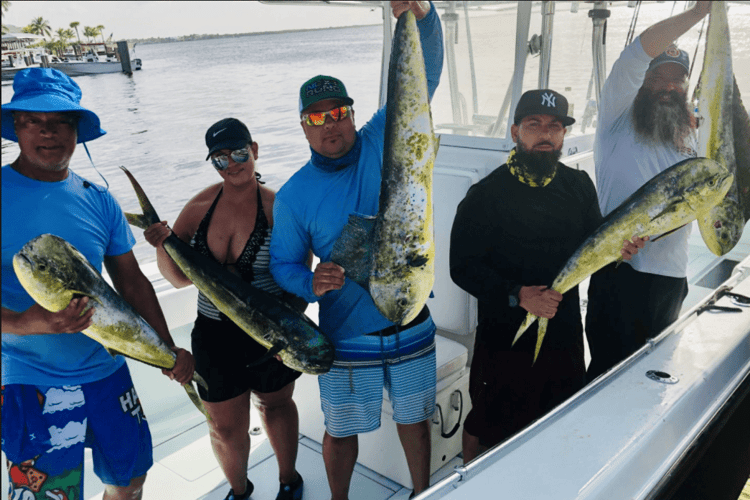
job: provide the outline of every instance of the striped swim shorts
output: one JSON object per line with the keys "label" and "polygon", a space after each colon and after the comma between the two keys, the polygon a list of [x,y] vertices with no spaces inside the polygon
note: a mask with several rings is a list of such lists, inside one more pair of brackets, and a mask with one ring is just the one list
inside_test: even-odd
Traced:
{"label": "striped swim shorts", "polygon": [[[434,412],[436,393],[436,378],[435,325],[429,316],[425,321],[404,331],[386,337],[367,335],[341,342],[341,352],[355,352],[358,354],[347,360],[338,359],[339,345],[337,345],[337,358],[329,372],[318,377],[326,429],[327,433],[333,437],[342,438],[379,429],[384,387],[387,390],[393,411],[393,420],[400,424],[414,424],[428,419]],[[371,356],[364,355],[367,350]]]}

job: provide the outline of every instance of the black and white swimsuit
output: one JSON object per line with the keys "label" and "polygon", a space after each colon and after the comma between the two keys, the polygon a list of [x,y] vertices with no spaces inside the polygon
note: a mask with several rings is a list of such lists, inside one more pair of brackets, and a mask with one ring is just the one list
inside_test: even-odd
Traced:
{"label": "black and white swimsuit", "polygon": [[[277,296],[282,296],[282,289],[276,284],[269,270],[270,258],[270,243],[271,231],[261,201],[260,189],[258,186],[258,202],[255,226],[238,260],[234,264],[243,280],[262,290]],[[207,236],[208,229],[214,210],[223,191],[222,189],[205,215],[190,243],[192,247],[204,255],[216,260],[208,247]],[[199,291],[198,302],[198,310],[200,314],[215,320],[223,319],[221,314],[209,300]],[[226,262],[220,264],[227,266]]]}

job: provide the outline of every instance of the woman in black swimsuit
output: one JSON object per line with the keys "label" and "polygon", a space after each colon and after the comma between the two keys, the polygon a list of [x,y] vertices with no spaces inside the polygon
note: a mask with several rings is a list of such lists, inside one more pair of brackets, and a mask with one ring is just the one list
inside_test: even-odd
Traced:
{"label": "woman in black swimsuit", "polygon": [[[209,391],[198,389],[211,418],[208,422],[213,451],[231,487],[226,500],[247,499],[254,487],[246,474],[250,449],[249,428],[249,406],[251,397],[259,412],[278,461],[281,484],[278,499],[300,499],[302,492],[302,479],[295,469],[298,434],[298,412],[292,397],[294,381],[301,374],[288,368],[275,358],[263,360],[266,350],[215,308],[206,297],[199,293],[198,314],[192,334],[192,351],[196,361],[196,370],[208,383]],[[274,197],[275,193],[263,185],[255,168],[259,148],[243,123],[233,118],[227,118],[211,126],[206,134],[207,154],[223,181],[206,188],[188,202],[170,230],[165,221],[151,226],[145,232],[146,239],[157,248],[158,267],[165,278],[178,288],[192,284],[165,251],[162,244],[171,231],[203,254],[212,258],[256,287],[281,297],[285,294],[275,283],[268,268]]]}

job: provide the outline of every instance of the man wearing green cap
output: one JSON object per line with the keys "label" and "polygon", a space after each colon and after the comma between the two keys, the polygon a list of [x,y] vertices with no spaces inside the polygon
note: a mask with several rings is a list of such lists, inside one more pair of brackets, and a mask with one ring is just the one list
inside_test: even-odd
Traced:
{"label": "man wearing green cap", "polygon": [[[413,322],[397,331],[392,323],[379,313],[367,291],[344,276],[344,269],[331,262],[331,251],[351,213],[376,215],[378,211],[385,126],[385,108],[381,109],[358,132],[355,128],[353,102],[342,82],[335,77],[320,75],[305,82],[300,89],[299,108],[302,128],[311,147],[312,159],[279,190],[274,207],[274,227],[271,246],[271,272],[281,287],[309,302],[319,302],[321,330],[331,339],[337,349],[337,357],[330,372],[319,377],[326,430],[323,440],[323,455],[333,500],[346,499],[357,455],[357,434],[376,430],[380,425],[383,387],[388,387],[398,430],[416,492],[424,490],[429,482],[430,448],[428,419],[434,411],[436,374],[434,341],[435,327],[426,308]],[[417,19],[424,56],[429,95],[433,95],[438,84],[443,62],[442,31],[434,6],[428,2],[390,2],[395,17],[410,9]],[[310,249],[320,258],[321,262],[312,273],[305,264]]]}
{"label": "man wearing green cap", "polygon": [[182,384],[191,380],[194,364],[191,353],[175,347],[152,286],[140,270],[132,251],[135,241],[119,205],[109,192],[68,170],[77,143],[94,140],[105,134],[95,113],[80,106],[81,92],[76,82],[54,69],[32,68],[18,72],[14,81],[14,94],[11,102],[2,106],[2,137],[19,143],[20,155],[13,163],[2,167],[2,444],[9,462],[14,495],[34,494],[57,498],[60,490],[69,498],[83,498],[82,483],[84,447],[92,448],[95,471],[105,485],[104,499],[140,499],[147,470],[152,466],[152,448],[150,432],[123,356],[112,357],[100,344],[80,332],[89,326],[96,306],[86,297],[73,299],[63,311],[53,313],[36,304],[19,283],[12,266],[13,257],[27,241],[47,232],[71,242],[100,272],[104,263],[116,289],[177,353],[176,367],[163,373]]}
{"label": "man wearing green cap", "polygon": [[[649,27],[626,48],[615,63],[602,89],[594,148],[596,180],[600,209],[605,217],[653,177],[680,161],[696,156],[695,120],[687,100],[689,61],[688,54],[671,44],[709,13],[711,1],[700,1],[692,8]],[[648,245],[631,261],[622,265],[610,264],[591,278],[586,323],[586,332],[591,354],[587,375],[591,381],[632,353],[678,318],[687,292],[688,237],[692,228],[688,225]]]}

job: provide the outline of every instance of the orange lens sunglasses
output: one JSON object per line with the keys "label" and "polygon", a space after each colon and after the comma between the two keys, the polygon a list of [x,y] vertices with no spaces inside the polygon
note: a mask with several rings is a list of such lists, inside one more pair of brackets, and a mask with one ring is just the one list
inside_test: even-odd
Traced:
{"label": "orange lens sunglasses", "polygon": [[346,118],[349,114],[351,107],[347,105],[335,108],[329,111],[321,112],[314,112],[303,114],[300,118],[309,126],[321,126],[325,124],[326,116],[329,116],[336,122]]}

